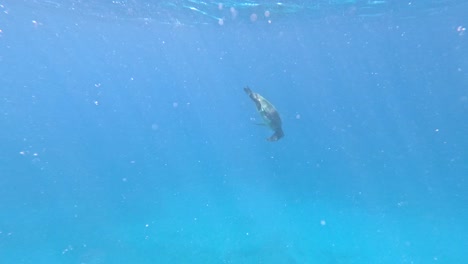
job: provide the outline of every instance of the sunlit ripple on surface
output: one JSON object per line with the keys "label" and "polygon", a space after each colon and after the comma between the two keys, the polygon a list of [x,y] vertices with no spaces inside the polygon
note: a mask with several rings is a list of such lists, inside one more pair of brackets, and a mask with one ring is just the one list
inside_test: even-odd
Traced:
{"label": "sunlit ripple on surface", "polygon": [[[384,0],[334,0],[288,1],[235,1],[231,0],[217,1],[192,0],[164,1],[113,0],[61,0],[22,0],[22,2],[35,8],[39,7],[64,11],[71,11],[86,16],[92,16],[109,20],[133,20],[164,24],[192,25],[201,24],[218,24],[223,25],[233,22],[248,22],[252,20],[252,15],[266,22],[271,22],[271,19],[280,20],[298,16],[302,18],[321,18],[329,16],[368,17],[378,17],[388,15],[399,17],[407,17],[416,15],[423,12],[429,13],[436,12],[445,8],[458,5],[467,4],[468,0],[438,0],[416,1]],[[265,17],[267,11],[269,16]]]}

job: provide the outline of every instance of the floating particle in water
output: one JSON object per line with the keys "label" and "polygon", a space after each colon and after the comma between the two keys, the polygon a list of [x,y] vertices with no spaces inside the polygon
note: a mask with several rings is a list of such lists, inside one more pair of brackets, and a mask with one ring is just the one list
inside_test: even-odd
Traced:
{"label": "floating particle in water", "polygon": [[265,11],[264,14],[264,16],[268,18],[269,16],[270,18],[270,11]]}
{"label": "floating particle in water", "polygon": [[320,223],[323,227],[324,226],[326,225],[326,221],[325,220],[321,220]]}
{"label": "floating particle in water", "polygon": [[460,36],[464,34],[466,30],[466,28],[460,25],[460,26],[457,27],[457,32],[458,32]]}
{"label": "floating particle in water", "polygon": [[173,107],[176,108],[178,107],[178,102],[173,102]]}
{"label": "floating particle in water", "polygon": [[253,22],[255,22],[258,18],[257,14],[254,13],[250,15],[250,20]]}
{"label": "floating particle in water", "polygon": [[[222,26],[223,24],[224,26],[224,20],[220,18],[218,21],[218,24]],[[1,32],[0,31],[0,33],[1,33]]]}
{"label": "floating particle in water", "polygon": [[231,15],[232,19],[236,19],[238,14],[238,11],[233,7],[231,7],[230,10]]}
{"label": "floating particle in water", "polygon": [[62,254],[64,254],[68,253],[68,252],[73,250],[73,246],[72,245],[68,245],[62,252]]}
{"label": "floating particle in water", "polygon": [[37,27],[42,25],[42,23],[41,23],[36,20],[32,20],[31,23],[32,21],[33,26],[37,28]]}

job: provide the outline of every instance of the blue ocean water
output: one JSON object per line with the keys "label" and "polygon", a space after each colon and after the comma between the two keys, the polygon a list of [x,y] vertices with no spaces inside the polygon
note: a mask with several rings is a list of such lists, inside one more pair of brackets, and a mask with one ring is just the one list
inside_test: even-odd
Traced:
{"label": "blue ocean water", "polygon": [[[391,0],[373,1],[346,0],[326,1],[160,1],[0,0],[0,263],[76,263],[81,264],[124,263],[468,263],[468,81],[468,0],[406,1]],[[246,85],[272,102],[281,115],[285,137],[274,143],[266,140],[273,132],[268,127],[256,125],[262,120],[243,89]]]}

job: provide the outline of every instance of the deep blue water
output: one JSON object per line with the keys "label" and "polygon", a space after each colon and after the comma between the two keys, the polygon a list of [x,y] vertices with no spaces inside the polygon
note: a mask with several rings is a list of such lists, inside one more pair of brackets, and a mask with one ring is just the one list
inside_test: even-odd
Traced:
{"label": "deep blue water", "polygon": [[[92,1],[0,0],[0,263],[75,263],[79,264],[126,263],[468,263],[468,74],[468,1],[284,1],[213,2],[189,1]],[[277,106],[286,136],[275,143],[264,140],[273,132],[263,125],[252,101],[242,90],[247,85]]]}

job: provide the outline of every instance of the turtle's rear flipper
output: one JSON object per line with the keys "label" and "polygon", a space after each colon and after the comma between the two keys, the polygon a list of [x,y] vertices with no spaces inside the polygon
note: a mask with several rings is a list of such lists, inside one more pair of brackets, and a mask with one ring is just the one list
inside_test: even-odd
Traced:
{"label": "turtle's rear flipper", "polygon": [[266,139],[269,141],[277,141],[281,138],[284,137],[284,134],[281,128],[278,129],[274,131],[276,132],[270,137]]}

